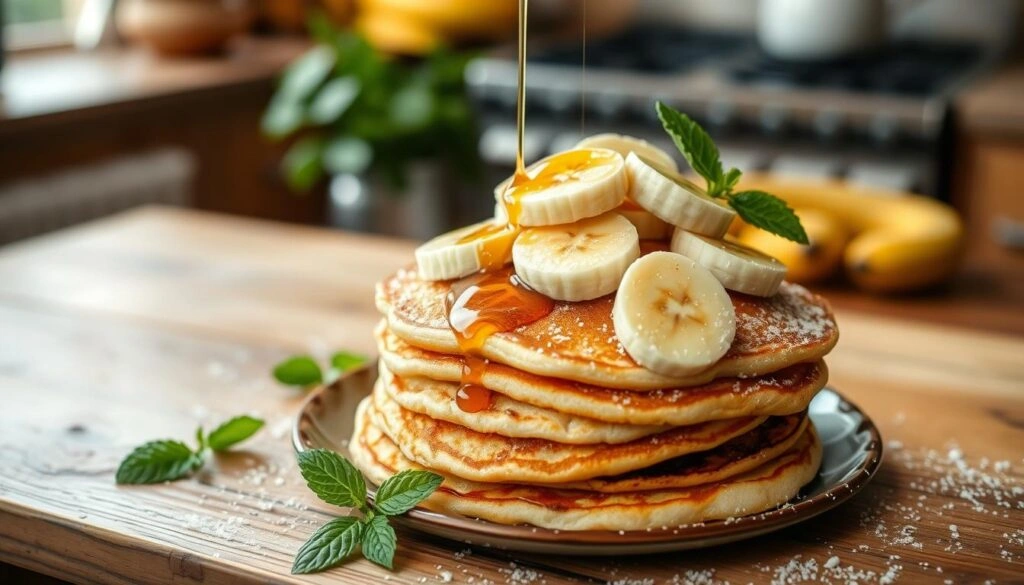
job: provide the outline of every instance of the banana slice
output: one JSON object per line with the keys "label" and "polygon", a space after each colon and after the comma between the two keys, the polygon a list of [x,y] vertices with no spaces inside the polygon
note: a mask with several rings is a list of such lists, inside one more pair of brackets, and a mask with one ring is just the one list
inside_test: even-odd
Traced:
{"label": "banana slice", "polygon": [[636,230],[630,222],[617,213],[608,213],[571,224],[526,229],[515,242],[512,254],[516,272],[526,284],[550,298],[567,301],[581,301],[597,298],[614,292],[630,264],[640,256],[639,241]]}
{"label": "banana slice", "polygon": [[629,186],[623,158],[616,152],[605,149],[578,149],[552,155],[530,166],[526,171],[529,181],[507,189],[512,177],[495,187],[496,199],[518,208],[517,224],[523,226],[547,226],[573,223],[582,219],[598,216],[619,206],[625,199]]}
{"label": "banana slice", "polygon": [[630,198],[642,207],[668,223],[686,230],[717,238],[725,234],[736,214],[733,210],[705,195],[702,189],[680,175],[639,156],[634,152],[627,156],[625,165],[631,182]]}
{"label": "banana slice", "polygon": [[678,172],[678,166],[674,158],[668,153],[644,140],[634,137],[610,133],[603,133],[586,138],[577,143],[576,148],[603,148],[617,152],[625,158],[632,152],[664,168],[670,169],[674,172]]}
{"label": "banana slice", "polygon": [[420,278],[433,281],[460,278],[474,273],[486,267],[501,267],[510,261],[512,244],[518,234],[518,230],[510,229],[504,221],[487,220],[482,222],[443,234],[427,242],[416,249],[417,272]]}
{"label": "banana slice", "polygon": [[768,297],[775,294],[786,275],[786,266],[774,258],[744,245],[729,241],[712,239],[677,228],[673,237],[671,248],[673,252],[688,257],[706,268],[728,289],[756,296]]}
{"label": "banana slice", "polygon": [[686,376],[698,373],[712,366],[729,350],[736,332],[735,313],[730,296],[712,273],[690,259],[671,252],[653,252],[634,262],[626,272],[615,299],[612,316],[616,335],[629,355],[638,363],[651,371],[668,376]]}
{"label": "banana slice", "polygon": [[633,224],[636,229],[641,240],[660,240],[669,238],[672,233],[672,226],[662,220],[631,201],[629,199],[614,211],[620,214]]}

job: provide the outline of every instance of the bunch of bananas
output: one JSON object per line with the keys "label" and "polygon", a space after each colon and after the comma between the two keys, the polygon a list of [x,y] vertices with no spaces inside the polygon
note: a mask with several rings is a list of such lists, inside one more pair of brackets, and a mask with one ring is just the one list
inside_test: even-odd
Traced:
{"label": "bunch of bananas", "polygon": [[741,242],[779,259],[788,267],[787,280],[803,283],[819,281],[836,274],[843,265],[847,275],[858,287],[871,292],[894,293],[922,289],[936,284],[951,276],[957,268],[964,235],[961,219],[951,207],[927,197],[855,187],[840,181],[814,182],[787,181],[745,175],[742,189],[764,189],[785,199],[797,212],[810,240],[810,245],[800,245],[736,221],[730,232]]}
{"label": "bunch of bananas", "polygon": [[358,0],[354,25],[376,48],[385,52],[410,55],[422,55],[442,44],[455,44],[463,41],[496,39],[514,35],[518,14],[517,0]]}

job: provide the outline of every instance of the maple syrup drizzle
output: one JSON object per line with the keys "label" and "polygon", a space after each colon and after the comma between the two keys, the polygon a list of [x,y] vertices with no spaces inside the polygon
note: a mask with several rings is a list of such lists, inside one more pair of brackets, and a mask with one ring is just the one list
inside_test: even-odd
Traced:
{"label": "maple syrup drizzle", "polygon": [[614,159],[613,155],[587,150],[572,151],[551,157],[543,164],[534,168],[532,174],[527,173],[524,160],[526,69],[526,47],[528,0],[519,0],[517,95],[517,148],[515,173],[500,198],[507,217],[507,225],[489,224],[463,237],[458,243],[478,242],[477,252],[482,272],[455,282],[446,298],[446,309],[449,325],[455,335],[465,360],[456,401],[459,408],[466,412],[477,412],[490,408],[492,393],[481,383],[489,361],[480,354],[488,337],[495,333],[509,331],[536,321],[551,312],[555,303],[549,298],[531,289],[516,276],[512,267],[507,267],[514,242],[521,230],[519,223],[523,197],[592,172],[601,172],[600,166],[610,164]]}

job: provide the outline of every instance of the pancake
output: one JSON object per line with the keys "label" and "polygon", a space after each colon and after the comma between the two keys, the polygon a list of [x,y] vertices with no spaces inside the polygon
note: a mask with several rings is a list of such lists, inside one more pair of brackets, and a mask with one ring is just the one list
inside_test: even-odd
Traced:
{"label": "pancake", "polygon": [[781,417],[771,417],[758,427],[713,449],[678,457],[650,467],[613,477],[600,478],[579,482],[564,484],[558,487],[608,493],[618,493],[683,488],[718,482],[754,469],[779,456],[793,446],[805,432],[810,422],[805,412]]}
{"label": "pancake", "polygon": [[[682,378],[660,375],[643,368],[630,358],[615,336],[611,315],[614,294],[584,302],[557,302],[550,314],[530,324],[511,331],[492,334],[484,343],[481,353],[490,360],[539,375],[571,380],[612,388],[643,390],[698,385],[720,377],[751,377],[773,372],[801,362],[817,361],[831,350],[838,338],[838,331],[828,302],[797,285],[784,283],[777,294],[770,298],[760,298],[730,292],[736,314],[736,334],[731,348],[721,360],[701,374]],[[430,282],[419,279],[414,270],[402,270],[378,285],[376,299],[378,308],[385,316],[391,331],[409,344],[431,351],[453,354],[460,353],[456,338],[447,323],[444,301],[452,282]]]}
{"label": "pancake", "polygon": [[480,433],[449,422],[435,419],[402,408],[387,396],[378,382],[372,395],[371,417],[376,425],[396,443],[406,457],[430,469],[476,481],[548,484],[572,482],[625,473],[650,466],[682,455],[711,449],[760,425],[768,417],[745,417],[681,427],[622,444],[571,445],[538,439],[512,438],[490,433]]}
{"label": "pancake", "polygon": [[380,368],[381,389],[402,408],[437,419],[450,422],[480,433],[494,433],[510,437],[543,439],[565,444],[625,443],[667,430],[671,427],[650,425],[644,426],[607,423],[534,406],[494,393],[490,408],[474,413],[465,412],[455,403],[460,384],[415,377],[399,377],[392,374],[381,361]]}
{"label": "pancake", "polygon": [[[585,491],[536,486],[477,483],[446,474],[442,486],[421,505],[440,513],[459,514],[508,525],[525,524],[560,530],[649,530],[741,516],[769,510],[792,499],[803,486],[814,478],[821,461],[821,446],[811,424],[795,443],[779,456],[757,468],[726,481],[685,488],[607,494]],[[349,445],[353,461],[372,482],[379,484],[398,471],[423,468],[404,456],[393,441],[370,421],[369,402],[364,400],[357,413],[355,433]]]}
{"label": "pancake", "polygon": [[[822,361],[794,365],[767,376],[747,379],[721,378],[699,386],[640,392],[602,387],[535,375],[494,362],[488,365],[481,379],[483,386],[514,400],[563,413],[611,423],[683,426],[709,421],[755,415],[786,415],[803,411],[827,380],[827,369]],[[465,361],[459,356],[432,352],[409,345],[393,334],[382,324],[376,332],[381,359],[390,371],[405,377],[421,377],[458,383]]]}

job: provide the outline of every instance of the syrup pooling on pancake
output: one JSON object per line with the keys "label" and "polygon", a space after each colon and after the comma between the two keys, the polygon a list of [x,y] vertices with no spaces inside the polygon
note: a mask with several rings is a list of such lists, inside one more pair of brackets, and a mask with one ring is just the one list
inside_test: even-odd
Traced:
{"label": "syrup pooling on pancake", "polygon": [[482,385],[482,377],[488,361],[479,354],[487,338],[494,333],[508,331],[533,322],[547,315],[553,307],[553,301],[525,286],[510,268],[503,268],[495,272],[486,272],[463,279],[454,283],[446,298],[446,311],[448,323],[458,342],[459,346],[466,358],[457,403],[465,412],[475,412],[489,408],[491,400],[491,391]]}

